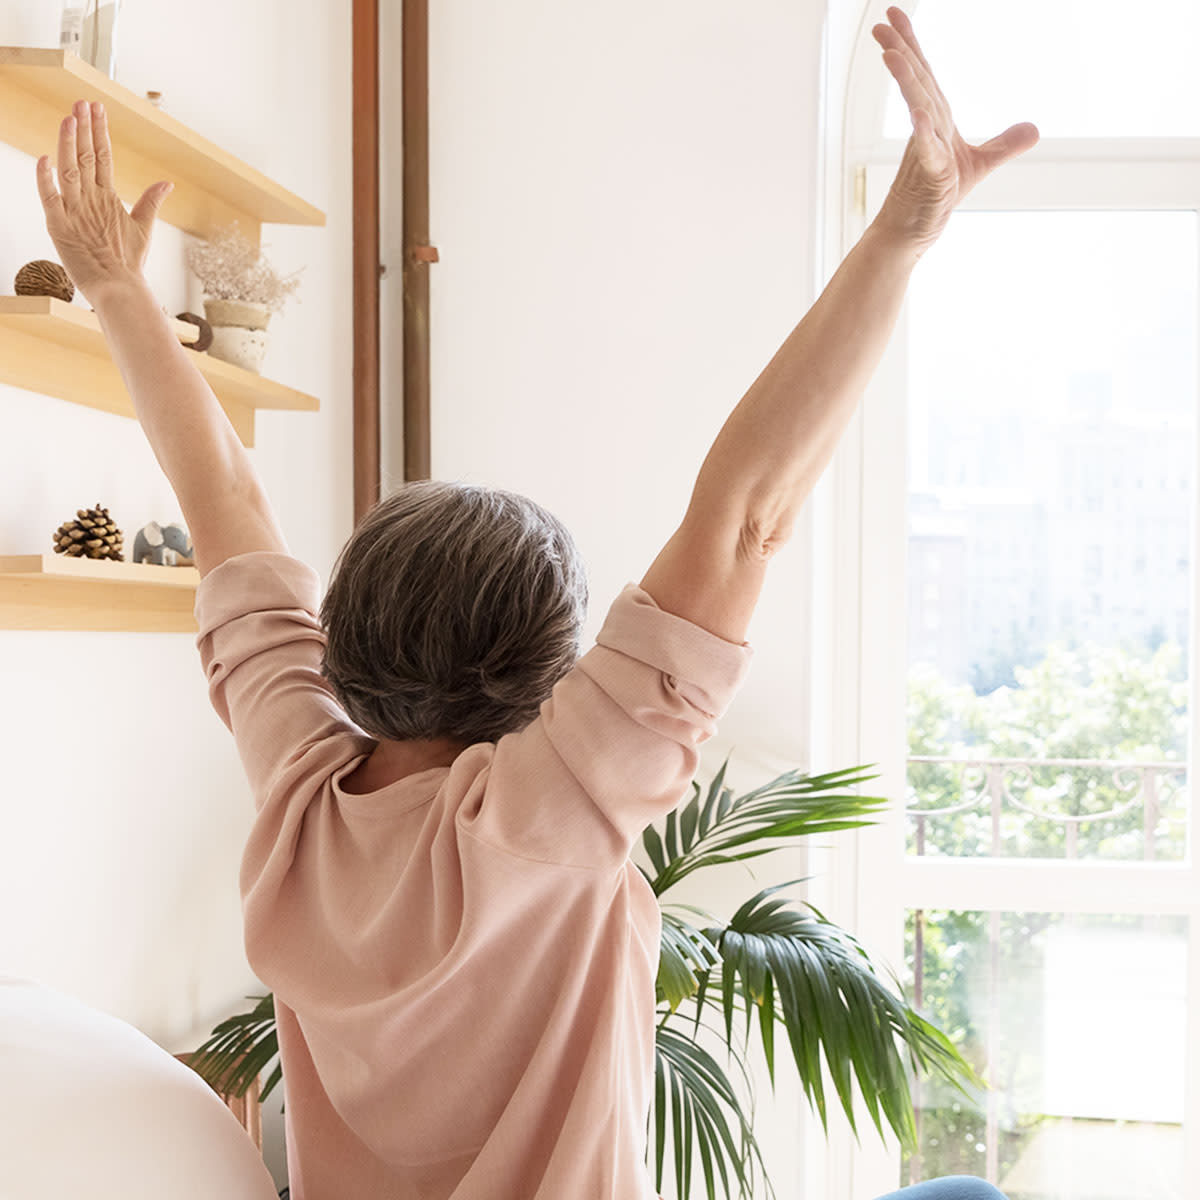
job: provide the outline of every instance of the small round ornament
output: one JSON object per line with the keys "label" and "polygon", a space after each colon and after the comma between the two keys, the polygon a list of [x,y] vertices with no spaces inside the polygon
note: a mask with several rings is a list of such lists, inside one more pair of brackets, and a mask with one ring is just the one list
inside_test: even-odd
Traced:
{"label": "small round ornament", "polygon": [[56,262],[45,260],[34,260],[20,268],[15,278],[14,287],[17,295],[41,296],[51,296],[69,303],[74,296],[75,288],[64,268]]}

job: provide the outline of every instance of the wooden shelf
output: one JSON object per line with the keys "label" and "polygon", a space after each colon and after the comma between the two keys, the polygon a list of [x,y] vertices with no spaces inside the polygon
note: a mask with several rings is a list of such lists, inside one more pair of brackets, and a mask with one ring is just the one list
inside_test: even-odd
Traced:
{"label": "wooden shelf", "polygon": [[0,557],[0,629],[165,632],[196,632],[193,608],[199,573],[193,568],[68,558],[53,554]]}
{"label": "wooden shelf", "polygon": [[129,205],[151,184],[164,178],[176,185],[159,212],[162,219],[188,232],[205,237],[234,223],[257,243],[262,223],[325,225],[324,213],[112,80],[75,55],[64,50],[0,47],[0,140],[36,157],[56,153],[59,124],[76,100],[100,100],[105,104],[114,151],[115,187]]}
{"label": "wooden shelf", "polygon": [[[0,382],[127,417],[134,417],[133,406],[117,368],[110,356],[96,315],[88,309],[50,297],[0,297]],[[256,409],[318,410],[318,399],[206,354],[194,354],[194,362],[213,389],[244,444],[254,445],[254,417]],[[181,341],[193,342],[199,333],[196,327],[177,320],[174,324]]]}

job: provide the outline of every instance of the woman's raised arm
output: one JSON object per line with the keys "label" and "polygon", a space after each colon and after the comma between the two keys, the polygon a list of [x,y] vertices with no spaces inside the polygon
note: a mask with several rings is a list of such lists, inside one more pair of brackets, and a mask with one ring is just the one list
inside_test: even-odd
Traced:
{"label": "woman's raised arm", "polygon": [[887,21],[873,31],[910,111],[914,131],[882,209],[820,296],[729,417],[704,461],[684,521],[647,572],[642,585],[660,606],[736,643],[742,641],[759,595],[769,558],[788,540],[799,511],[829,461],[894,328],[914,265],[941,233],[958,202],[990,171],[1032,147],[1039,137],[1033,125],[1017,125],[978,148],[964,142],[903,11],[891,7]]}
{"label": "woman's raised arm", "polygon": [[189,359],[141,273],[156,214],[171,185],[165,182],[151,185],[128,213],[113,187],[111,146],[103,105],[79,101],[59,128],[57,187],[49,157],[38,159],[37,178],[48,230],[68,274],[94,308],[146,436],[177,497],[193,541],[197,566],[203,575],[234,554],[257,550],[287,550],[280,528],[249,457],[207,382]]}

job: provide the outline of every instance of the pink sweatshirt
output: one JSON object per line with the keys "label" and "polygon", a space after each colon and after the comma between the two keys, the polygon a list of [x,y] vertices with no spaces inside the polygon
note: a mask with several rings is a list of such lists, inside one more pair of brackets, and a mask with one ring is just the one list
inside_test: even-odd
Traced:
{"label": "pink sweatshirt", "polygon": [[258,807],[241,875],[248,961],[275,997],[285,1082],[289,1172],[294,1200],[649,1200],[654,1195],[645,1161],[660,923],[656,899],[628,853],[644,826],[680,802],[696,769],[697,753],[745,672],[750,653],[658,608],[644,591],[629,586],[614,603],[595,645],[557,686],[536,720],[521,732],[466,749],[450,767],[421,771],[370,794],[346,794],[338,783],[375,745],[343,712],[322,677],[317,576],[283,554],[253,553],[229,560],[205,577],[198,594],[199,643],[215,710],[233,731]]}

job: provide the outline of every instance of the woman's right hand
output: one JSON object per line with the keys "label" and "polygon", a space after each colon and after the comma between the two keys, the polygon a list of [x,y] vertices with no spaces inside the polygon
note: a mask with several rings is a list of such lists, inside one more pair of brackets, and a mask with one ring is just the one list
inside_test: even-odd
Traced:
{"label": "woman's right hand", "polygon": [[65,269],[80,292],[95,306],[97,292],[110,283],[120,283],[139,276],[149,247],[155,216],[173,185],[166,181],[150,185],[128,213],[113,186],[112,151],[103,104],[78,101],[59,127],[57,188],[49,156],[38,158],[37,179],[48,230]]}

